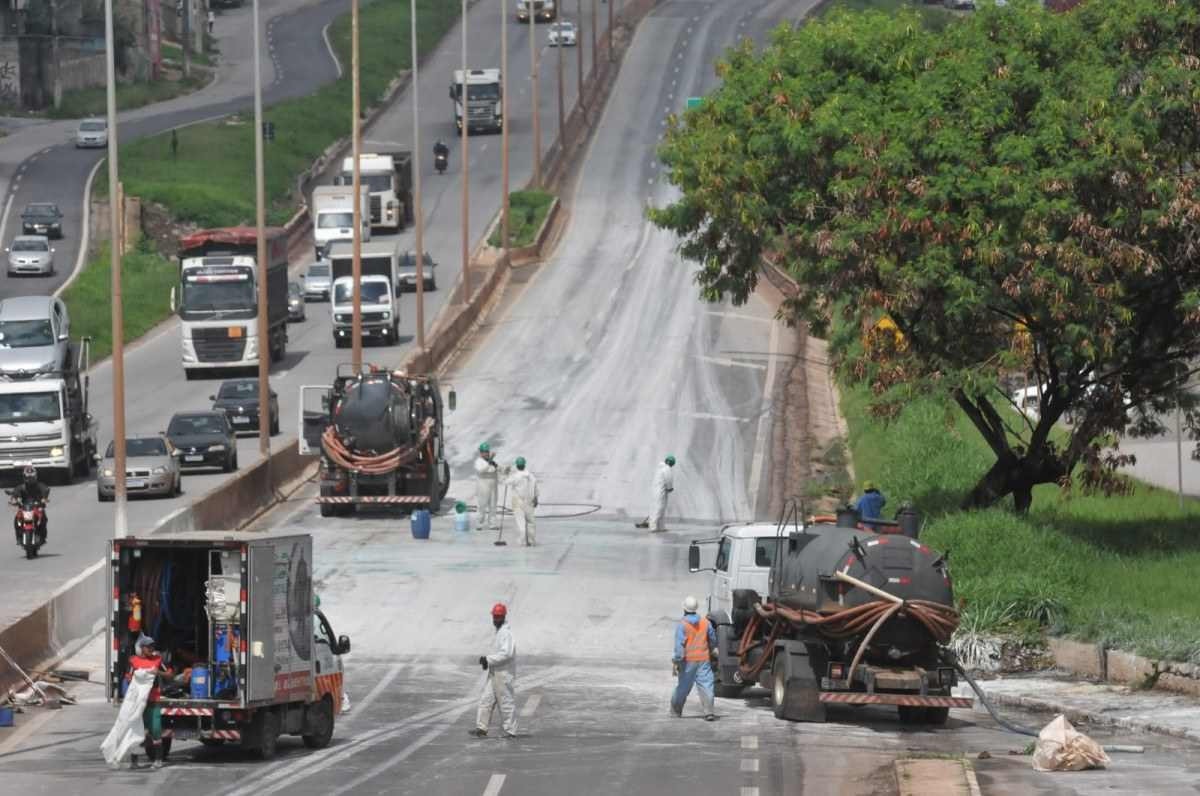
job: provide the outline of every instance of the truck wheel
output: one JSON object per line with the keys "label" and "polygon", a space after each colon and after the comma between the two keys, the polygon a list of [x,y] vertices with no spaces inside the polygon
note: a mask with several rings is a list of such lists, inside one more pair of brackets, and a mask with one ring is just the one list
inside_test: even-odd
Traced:
{"label": "truck wheel", "polygon": [[225,741],[224,739],[214,738],[199,738],[200,742],[204,747],[215,748],[224,745]]}
{"label": "truck wheel", "polygon": [[439,500],[438,502],[444,501],[448,493],[451,480],[450,470],[448,462],[443,461],[442,468],[442,480],[440,489]]}
{"label": "truck wheel", "polygon": [[806,721],[823,722],[825,718],[825,706],[819,700],[819,691],[814,682],[811,671],[803,672],[798,670],[802,664],[784,649],[777,649],[773,663],[772,676],[772,707],[776,718],[792,721]]}
{"label": "truck wheel", "polygon": [[267,708],[259,711],[250,725],[249,739],[243,736],[243,744],[248,743],[252,745],[252,751],[257,758],[265,761],[273,758],[277,750],[277,744],[279,732],[279,719],[274,710]]}
{"label": "truck wheel", "polygon": [[308,708],[306,719],[306,729],[312,729],[310,733],[303,734],[302,739],[305,746],[311,749],[321,749],[327,747],[331,741],[334,729],[334,714],[331,698],[327,696]]}
{"label": "truck wheel", "polygon": [[327,518],[336,516],[335,511],[335,507],[329,504],[323,503],[319,505],[320,517]]}
{"label": "truck wheel", "polygon": [[190,381],[194,380],[198,377],[196,371],[189,369],[184,369],[185,376],[185,380]]}
{"label": "truck wheel", "polygon": [[716,672],[719,679],[715,686],[714,692],[717,697],[724,698],[739,698],[746,685],[733,682],[732,675],[737,670],[733,667],[722,665],[722,658],[732,655],[735,651],[740,639],[734,635],[733,628],[727,625],[717,625],[718,653],[718,663],[716,667]]}
{"label": "truck wheel", "polygon": [[897,708],[900,723],[909,725],[925,723],[927,721],[926,714],[927,709],[923,707],[899,705]]}
{"label": "truck wheel", "polygon": [[931,725],[942,726],[947,723],[949,715],[949,707],[929,707],[925,709],[925,722]]}

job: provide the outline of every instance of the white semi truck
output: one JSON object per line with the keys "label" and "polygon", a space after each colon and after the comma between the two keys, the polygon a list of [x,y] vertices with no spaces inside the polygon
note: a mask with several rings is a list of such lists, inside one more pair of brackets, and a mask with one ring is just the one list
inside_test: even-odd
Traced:
{"label": "white semi truck", "polygon": [[529,22],[530,6],[532,4],[535,20],[552,21],[557,17],[557,5],[555,0],[517,0],[517,20],[523,22]]}
{"label": "white semi truck", "polygon": [[[317,186],[312,192],[312,218],[315,255],[318,260],[327,258],[330,244],[338,240],[352,240],[354,224],[353,218],[354,208],[354,197],[352,189],[347,186]],[[369,191],[364,183],[360,194],[361,232],[361,241],[369,241],[371,236],[370,205]]]}
{"label": "white semi truck", "polygon": [[[467,115],[470,131],[480,130],[501,131],[504,125],[500,69],[495,68],[469,70],[466,78],[467,86]],[[449,92],[453,105],[457,129],[461,132],[463,121],[462,94],[463,76],[462,70],[454,70],[453,77]]]}
{"label": "white semi truck", "polygon": [[[413,222],[412,191],[412,153],[407,151],[387,153],[364,153],[359,156],[360,184],[366,187],[369,193],[370,225],[397,233]],[[354,157],[348,157],[343,160],[341,173],[334,180],[335,186],[352,187],[353,181]]]}

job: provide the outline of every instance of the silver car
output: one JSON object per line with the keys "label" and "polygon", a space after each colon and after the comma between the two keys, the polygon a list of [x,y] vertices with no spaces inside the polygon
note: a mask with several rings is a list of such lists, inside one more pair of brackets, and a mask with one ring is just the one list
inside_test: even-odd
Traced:
{"label": "silver car", "polygon": [[8,373],[58,371],[69,369],[70,346],[69,342],[70,324],[66,305],[61,299],[51,296],[20,296],[0,300],[0,372]]}
{"label": "silver car", "polygon": [[107,147],[108,142],[108,132],[106,119],[84,119],[80,124],[75,135],[75,148]]}
{"label": "silver car", "polygon": [[564,20],[553,25],[549,33],[548,42],[549,46],[575,46],[577,43],[577,33],[574,23]]}
{"label": "silver car", "polygon": [[331,263],[326,260],[321,260],[309,266],[304,276],[304,295],[306,299],[315,299],[328,300],[332,289]]}
{"label": "silver car", "polygon": [[54,255],[56,250],[50,246],[48,237],[42,235],[22,235],[14,238],[11,245],[5,249],[8,256],[7,274],[11,277],[22,274],[53,275],[55,271]]}
{"label": "silver car", "polygon": [[[126,439],[126,491],[130,495],[178,496],[182,491],[181,486],[182,478],[179,454],[164,435],[130,437]],[[115,497],[114,443],[110,442],[104,457],[96,457],[98,467],[97,480],[97,497],[100,502],[110,501]]]}

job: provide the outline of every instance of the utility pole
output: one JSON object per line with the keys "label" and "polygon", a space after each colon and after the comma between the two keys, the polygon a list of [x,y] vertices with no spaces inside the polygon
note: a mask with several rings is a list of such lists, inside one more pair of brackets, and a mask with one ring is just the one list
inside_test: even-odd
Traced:
{"label": "utility pole", "polygon": [[416,340],[422,363],[429,365],[425,362],[424,297],[424,277],[423,220],[421,200],[421,155],[419,108],[419,87],[417,28],[417,9],[416,0],[410,0],[410,37],[412,78],[410,82],[413,107],[413,159],[412,164],[414,191],[413,196],[413,212],[416,279]]}
{"label": "utility pole", "polygon": [[113,0],[104,0],[106,44],[106,87],[108,142],[108,169],[111,237],[110,252],[112,320],[112,366],[114,477],[114,538],[125,538],[128,534],[127,511],[124,377],[123,316],[122,286],[118,236],[120,228],[120,210],[118,203],[118,135],[115,94],[115,41],[113,25]]}
{"label": "utility pole", "polygon": [[532,183],[535,188],[542,187],[540,155],[541,147],[539,101],[538,58],[538,52],[536,36],[536,14],[533,0],[528,0],[531,62],[533,141],[533,176]]}
{"label": "utility pole", "polygon": [[577,21],[579,28],[577,36],[576,50],[577,54],[577,103],[581,109],[587,110],[584,105],[583,86],[583,42],[584,34],[583,27],[582,0],[576,0],[577,10]]}
{"label": "utility pole", "polygon": [[471,285],[469,243],[469,182],[470,178],[469,127],[470,116],[469,109],[469,74],[467,58],[468,34],[468,0],[461,0],[461,55],[462,59],[461,68],[462,80],[460,86],[460,97],[462,128],[461,137],[463,168],[461,199],[461,257],[462,283],[464,287],[463,304],[469,300],[471,293]]}
{"label": "utility pole", "polygon": [[191,73],[191,28],[190,24],[191,13],[190,0],[181,0],[183,12],[182,25],[182,36],[183,72],[185,78],[190,77]]}
{"label": "utility pole", "polygon": [[508,71],[507,23],[508,13],[506,0],[500,0],[502,41],[501,57],[502,105],[502,189],[503,193],[501,226],[502,230],[502,246],[507,256],[510,246],[510,184],[509,161],[509,112],[507,83]]}
{"label": "utility pole", "polygon": [[362,365],[361,270],[362,220],[360,159],[361,153],[360,106],[359,25],[359,0],[352,0],[352,154],[353,158],[352,179],[354,228],[352,238],[352,369],[356,375],[361,373]]}
{"label": "utility pole", "polygon": [[597,40],[597,29],[598,25],[597,20],[596,0],[591,0],[591,36],[592,56],[591,61],[592,73],[596,68],[598,51]]}
{"label": "utility pole", "polygon": [[614,6],[617,0],[608,0],[608,19],[607,42],[608,59],[611,64],[613,58],[613,45],[614,23]]}
{"label": "utility pole", "polygon": [[[562,39],[562,31],[560,27],[558,32],[557,75],[558,125],[558,136],[561,150],[566,150],[565,125],[564,87],[563,83],[564,77],[564,45]],[[556,21],[556,25],[561,23]]]}
{"label": "utility pole", "polygon": [[268,273],[269,267],[265,229],[265,193],[261,65],[260,60],[260,41],[261,36],[259,9],[260,0],[254,0],[252,19],[253,27],[255,146],[256,218],[257,304],[259,427],[259,451],[264,461],[269,461],[270,449],[270,413],[269,370],[270,348],[268,314]]}
{"label": "utility pole", "polygon": [[1182,432],[1181,401],[1177,400],[1176,413],[1175,419],[1176,423],[1177,468],[1178,498],[1180,510],[1184,509],[1183,475]]}

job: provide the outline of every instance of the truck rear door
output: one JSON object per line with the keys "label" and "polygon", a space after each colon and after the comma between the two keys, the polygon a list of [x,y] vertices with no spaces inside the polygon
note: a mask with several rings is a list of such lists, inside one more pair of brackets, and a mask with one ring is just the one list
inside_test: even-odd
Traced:
{"label": "truck rear door", "polygon": [[299,455],[310,456],[320,455],[321,450],[321,437],[325,430],[328,420],[328,412],[333,388],[327,386],[301,386],[300,392],[298,428],[302,429],[298,442]]}
{"label": "truck rear door", "polygon": [[249,588],[250,616],[247,697],[250,702],[270,700],[276,703],[307,702],[314,694],[313,644],[312,541],[310,536],[292,536],[260,540],[250,544]]}

